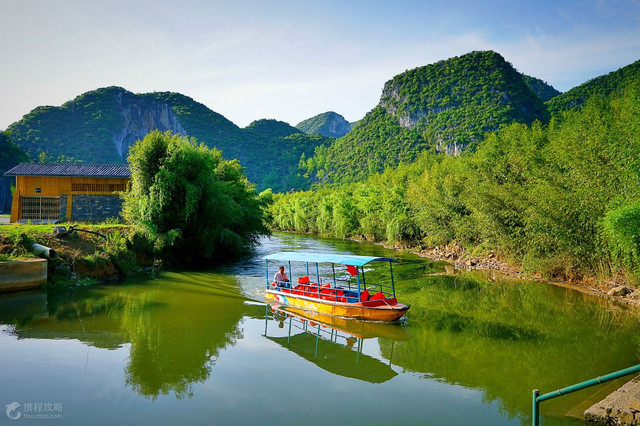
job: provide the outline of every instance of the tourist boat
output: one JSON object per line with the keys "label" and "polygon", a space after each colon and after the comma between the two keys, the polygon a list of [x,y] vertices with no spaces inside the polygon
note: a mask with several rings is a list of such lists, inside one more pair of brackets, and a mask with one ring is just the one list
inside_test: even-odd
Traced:
{"label": "tourist boat", "polygon": [[[411,306],[399,303],[396,298],[392,264],[398,262],[393,258],[321,253],[280,252],[265,257],[266,288],[265,295],[266,302],[275,302],[285,307],[293,307],[326,315],[364,320],[389,322],[400,319]],[[389,262],[390,279],[387,284],[366,282],[364,266],[372,262]],[[278,261],[278,267],[287,262],[289,282],[276,282],[270,278],[270,272],[275,273],[276,269],[270,269],[270,261]],[[336,273],[336,266],[347,269],[341,275]],[[322,264],[323,275],[330,275],[330,277],[320,277],[320,264]],[[309,275],[311,265],[315,274]],[[297,277],[294,282],[292,271]],[[292,270],[292,261],[295,266]],[[327,264],[331,265],[329,270]]]}

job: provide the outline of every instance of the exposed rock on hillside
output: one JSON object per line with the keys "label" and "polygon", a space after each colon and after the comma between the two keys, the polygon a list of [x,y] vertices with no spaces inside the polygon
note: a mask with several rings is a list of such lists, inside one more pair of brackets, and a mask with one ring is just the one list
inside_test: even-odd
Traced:
{"label": "exposed rock on hillside", "polygon": [[322,136],[339,138],[347,134],[351,129],[350,123],[345,120],[343,116],[331,111],[323,113],[302,121],[295,126],[297,128],[305,133],[312,135],[322,135]]}

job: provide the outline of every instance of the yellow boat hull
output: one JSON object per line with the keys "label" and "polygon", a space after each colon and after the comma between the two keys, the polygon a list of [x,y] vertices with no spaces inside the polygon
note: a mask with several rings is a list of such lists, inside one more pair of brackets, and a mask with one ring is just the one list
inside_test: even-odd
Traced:
{"label": "yellow boat hull", "polygon": [[378,306],[364,306],[360,303],[347,303],[324,300],[282,292],[275,290],[265,290],[265,299],[269,302],[274,302],[284,306],[288,306],[322,314],[333,316],[364,320],[389,322],[394,321],[400,318],[406,313],[410,306],[398,303],[392,304],[385,304]]}
{"label": "yellow boat hull", "polygon": [[299,319],[301,321],[309,321],[310,324],[317,323],[330,328],[353,336],[361,339],[376,338],[384,338],[390,340],[408,340],[408,336],[405,327],[395,324],[367,321],[354,321],[349,318],[328,315],[313,311],[309,311],[289,306],[286,307],[270,300],[269,304],[272,308],[273,312],[280,313]]}

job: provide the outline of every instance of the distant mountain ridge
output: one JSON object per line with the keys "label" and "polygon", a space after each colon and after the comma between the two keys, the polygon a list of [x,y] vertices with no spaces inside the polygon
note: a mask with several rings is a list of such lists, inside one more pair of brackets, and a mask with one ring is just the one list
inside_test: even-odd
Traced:
{"label": "distant mountain ridge", "polygon": [[619,90],[631,81],[640,77],[640,59],[628,65],[610,73],[592,79],[570,90],[547,101],[545,104],[551,115],[557,117],[564,111],[579,107],[590,97],[596,95],[605,98],[609,97],[613,92]]}
{"label": "distant mountain ridge", "polygon": [[[260,190],[264,189],[263,180],[269,175],[268,181],[275,184],[274,190],[291,190],[293,180],[300,186],[297,165],[303,153],[309,157],[316,146],[327,143],[327,139],[307,136],[284,140],[288,136],[301,132],[286,123],[275,120],[258,120],[243,130],[224,117],[189,97],[178,93],[162,92],[135,94],[119,87],[107,87],[84,93],[59,107],[38,107],[26,115],[19,121],[10,125],[6,133],[11,140],[35,159],[43,156],[49,161],[79,161],[89,163],[125,163],[130,146],[154,129],[195,137],[198,141],[221,150],[226,159],[237,159],[246,169],[247,176]],[[280,184],[274,176],[280,177]]]}
{"label": "distant mountain ridge", "polygon": [[302,121],[295,126],[297,128],[305,133],[313,135],[320,135],[330,137],[339,138],[347,134],[351,129],[351,125],[343,116],[332,111],[329,111]]}
{"label": "distant mountain ridge", "polygon": [[303,132],[287,123],[273,119],[262,119],[256,120],[243,129],[268,138],[277,138],[284,137]]}
{"label": "distant mountain ridge", "polygon": [[400,163],[413,161],[421,150],[432,149],[450,154],[458,154],[468,146],[481,140],[485,132],[495,131],[500,125],[513,122],[530,123],[536,120],[548,122],[549,115],[541,99],[534,93],[521,74],[498,53],[491,51],[470,52],[471,53],[407,71],[394,77],[385,84],[378,105],[372,110],[345,136],[339,139],[327,149],[318,149],[314,158],[307,160],[307,170],[321,182],[330,182],[358,180],[387,167],[394,167]]}
{"label": "distant mountain ridge", "polygon": [[596,95],[606,97],[640,75],[640,61],[585,83],[563,94],[541,80],[520,73],[497,52],[479,51],[409,70],[394,77],[385,83],[379,102],[362,120],[349,124],[341,115],[330,111],[300,122],[296,127],[274,119],[259,119],[244,128],[240,128],[220,114],[187,96],[171,92],[136,94],[119,87],[107,87],[84,93],[59,107],[45,106],[36,108],[2,133],[10,147],[17,146],[28,153],[32,160],[125,163],[129,147],[153,129],[187,135],[221,150],[225,159],[236,159],[245,167],[247,176],[260,190],[271,187],[275,192],[306,189],[313,183],[346,182],[363,179],[372,174],[400,164],[413,162],[422,151],[429,150],[456,155],[480,142],[487,133],[511,122],[528,123],[538,120],[546,124],[551,116],[560,118],[563,111],[579,107],[590,97]]}
{"label": "distant mountain ridge", "polygon": [[559,91],[552,86],[540,79],[523,74],[522,75],[523,79],[530,89],[544,102],[562,94],[563,93]]}

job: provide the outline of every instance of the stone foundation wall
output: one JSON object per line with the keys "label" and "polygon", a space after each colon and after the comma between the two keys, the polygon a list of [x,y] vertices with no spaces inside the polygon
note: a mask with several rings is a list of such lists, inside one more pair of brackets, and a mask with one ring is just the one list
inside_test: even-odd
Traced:
{"label": "stone foundation wall", "polygon": [[72,220],[82,222],[99,222],[109,218],[117,218],[122,210],[122,204],[123,200],[117,195],[72,195]]}
{"label": "stone foundation wall", "polygon": [[60,195],[59,199],[60,199],[59,215],[59,219],[61,222],[65,222],[67,218],[66,217],[66,213],[67,195]]}

